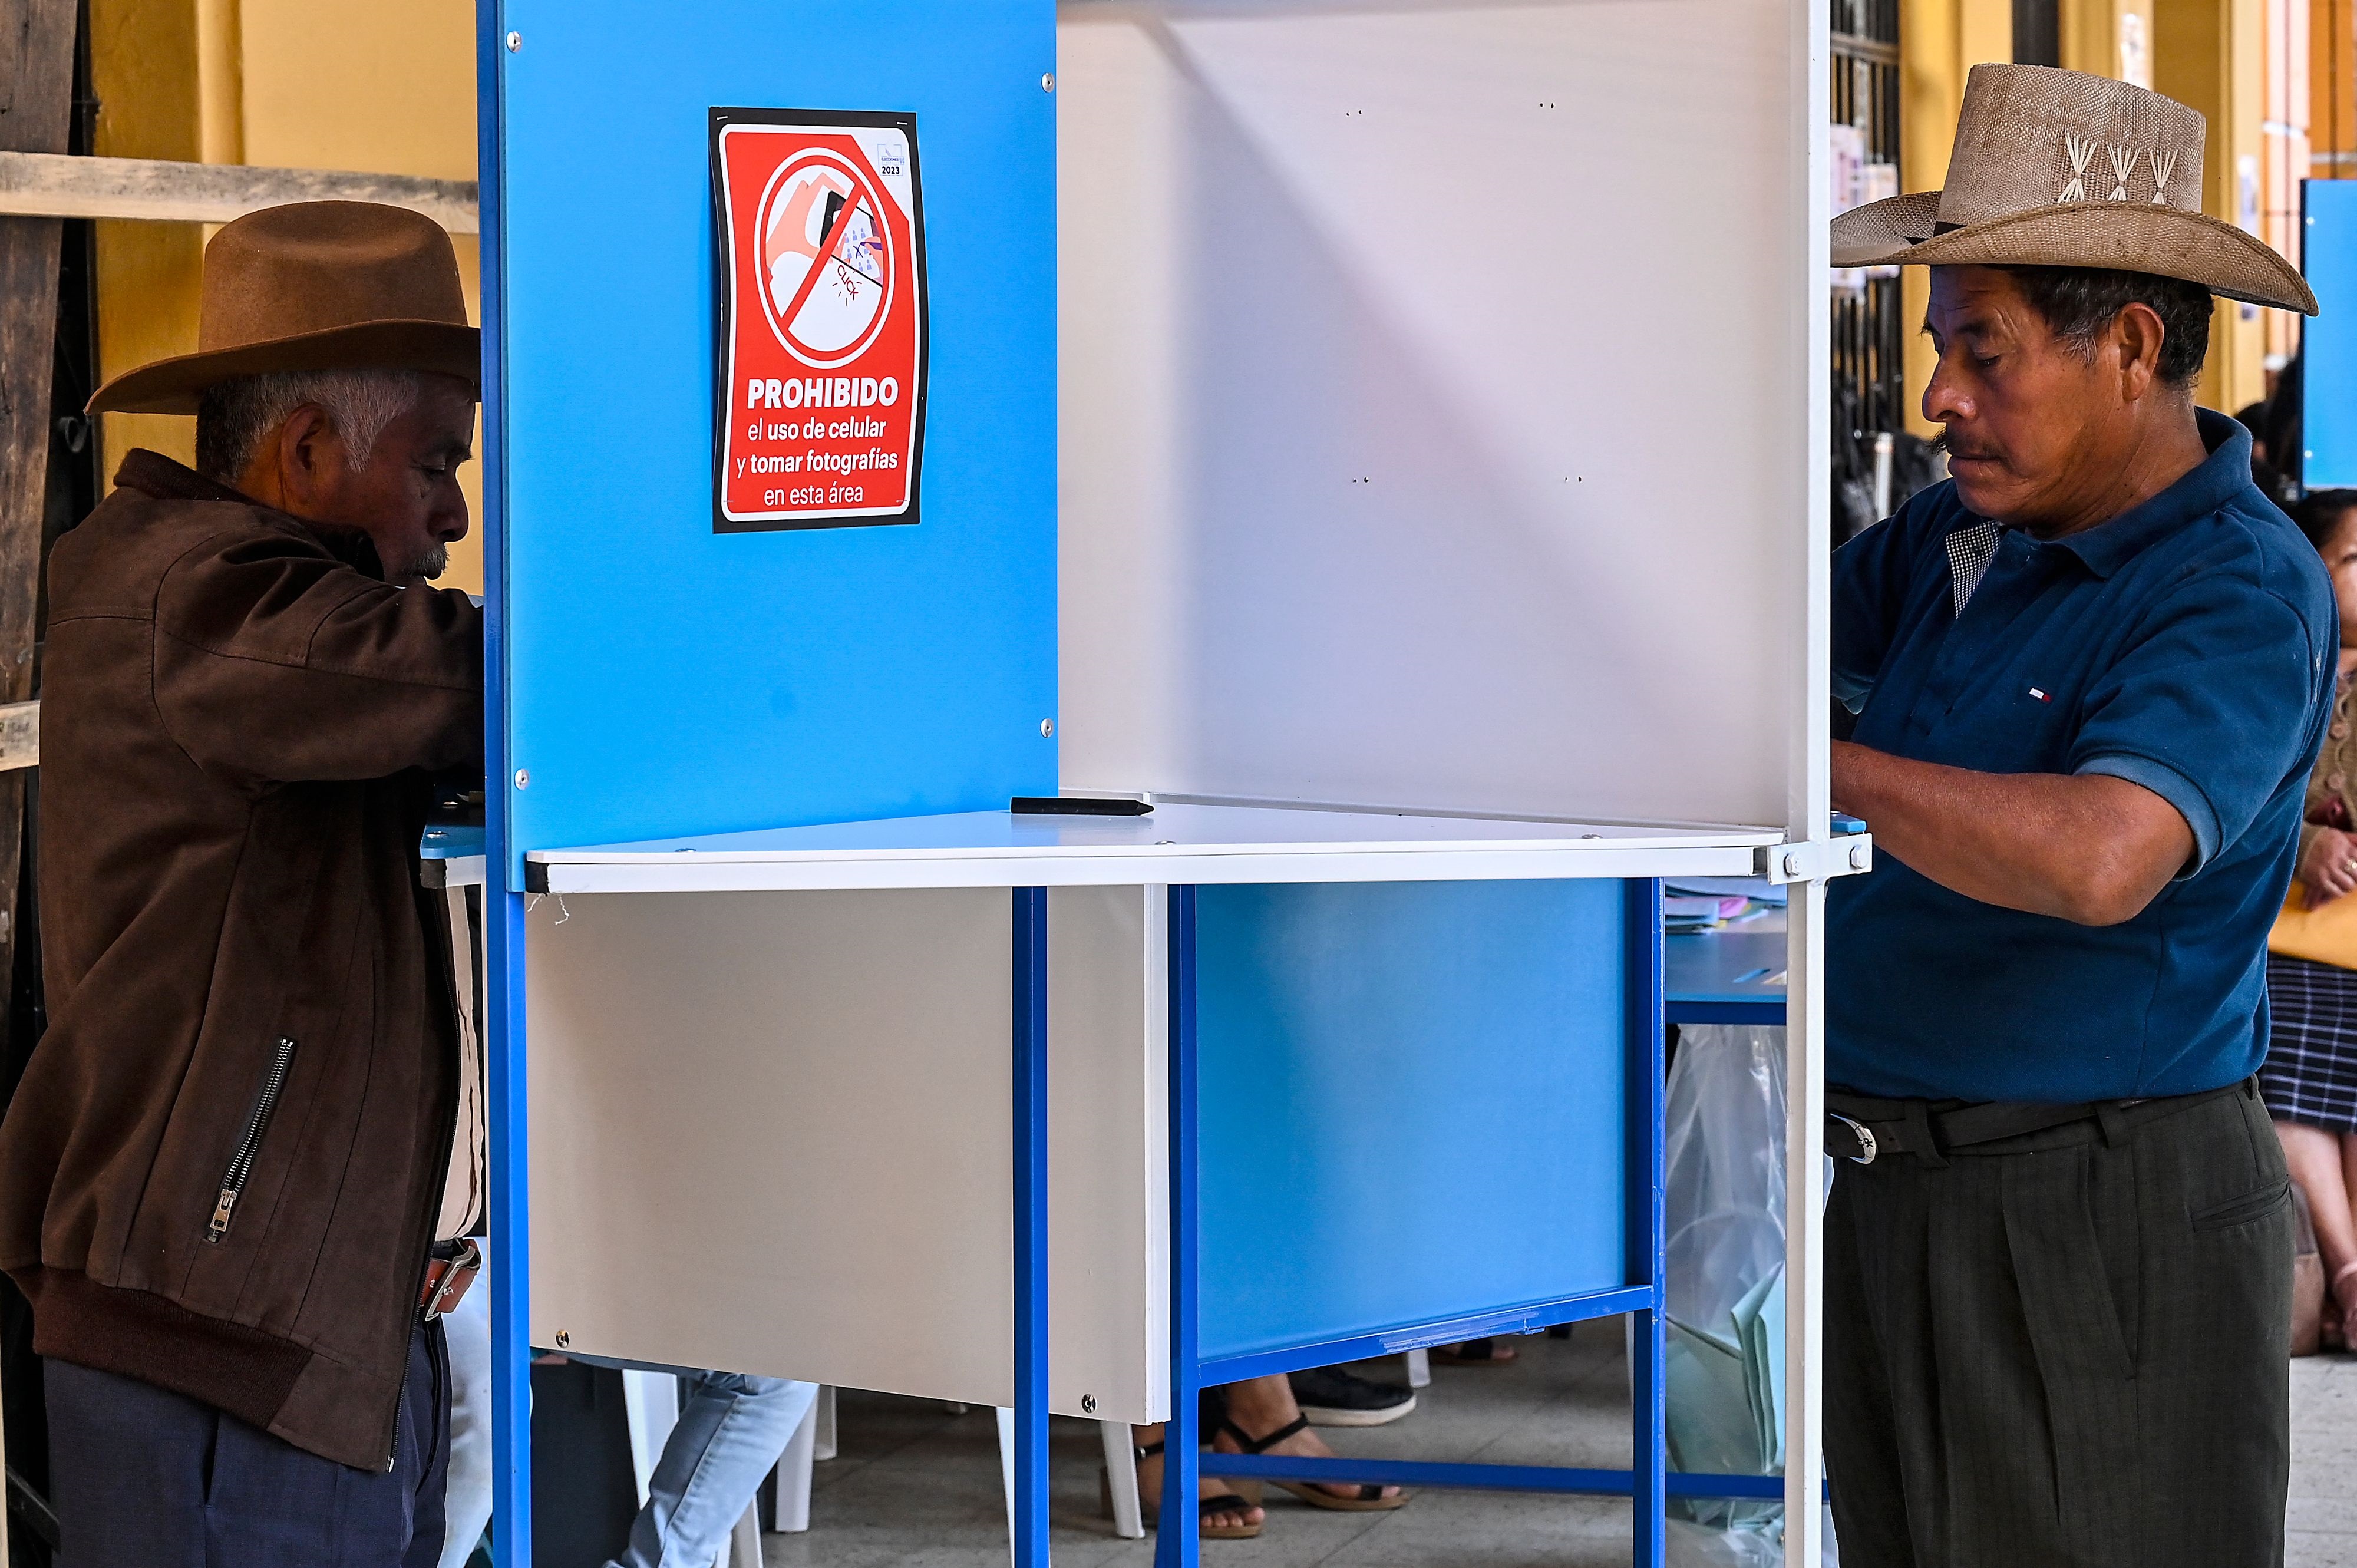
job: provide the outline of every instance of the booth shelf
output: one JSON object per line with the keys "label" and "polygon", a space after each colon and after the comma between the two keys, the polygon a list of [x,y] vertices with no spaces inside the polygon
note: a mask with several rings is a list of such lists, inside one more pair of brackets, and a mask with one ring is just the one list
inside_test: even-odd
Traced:
{"label": "booth shelf", "polygon": [[1783,842],[1781,831],[1752,827],[1653,827],[1286,808],[1189,804],[1160,806],[1148,817],[1096,818],[973,812],[532,851],[525,855],[530,887],[546,893],[683,892],[1462,880],[1749,875],[1759,849]]}

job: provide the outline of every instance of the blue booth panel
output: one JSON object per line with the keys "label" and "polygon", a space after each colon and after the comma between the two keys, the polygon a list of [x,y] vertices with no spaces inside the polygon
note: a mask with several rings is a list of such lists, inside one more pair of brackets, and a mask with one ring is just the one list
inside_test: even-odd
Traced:
{"label": "blue booth panel", "polygon": [[1202,887],[1199,892],[1200,1303],[1200,1353],[1205,1362],[1615,1288],[1628,1283],[1624,1238],[1625,1041],[1622,884],[1593,881]]}
{"label": "blue booth panel", "polygon": [[2357,487],[2357,181],[2310,180],[2304,182],[2303,271],[2319,301],[2322,314],[2303,323],[2303,485],[2309,489]]}
{"label": "blue booth panel", "polygon": [[[506,345],[494,427],[504,430],[504,510],[490,572],[511,694],[506,771],[511,887],[528,849],[686,833],[988,808],[1056,788],[1056,596],[1054,14],[1049,0],[865,0],[857,5],[781,6],[759,0],[505,0],[499,177],[485,188]],[[713,108],[911,113],[921,174],[930,354],[920,508],[917,523],[722,534],[714,529],[716,274],[708,133]]]}

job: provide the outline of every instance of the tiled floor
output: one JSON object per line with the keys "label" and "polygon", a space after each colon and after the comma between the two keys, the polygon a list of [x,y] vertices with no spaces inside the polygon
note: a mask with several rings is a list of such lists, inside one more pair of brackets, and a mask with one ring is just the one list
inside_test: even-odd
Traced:
{"label": "tiled floor", "polygon": [[[770,1568],[998,1568],[1007,1559],[992,1415],[983,1409],[954,1416],[927,1402],[845,1392],[839,1407],[841,1457],[817,1466],[810,1532],[765,1538]],[[1204,1560],[1217,1568],[1617,1568],[1627,1562],[1627,1504],[1606,1500],[1429,1491],[1394,1514],[1346,1515],[1316,1511],[1272,1489],[1265,1534],[1254,1542],[1207,1542]],[[1587,1325],[1572,1342],[1522,1338],[1523,1364],[1507,1369],[1438,1369],[1415,1413],[1385,1428],[1326,1434],[1343,1452],[1487,1462],[1626,1466],[1630,1451],[1619,1324]],[[2294,1454],[2287,1568],[2357,1568],[2357,1358],[2314,1358],[2292,1364]],[[1059,1421],[1054,1426],[1054,1558],[1060,1568],[1148,1568],[1153,1541],[1119,1541],[1099,1509],[1098,1439],[1083,1423]]]}
{"label": "tiled floor", "polygon": [[2293,1360],[2291,1388],[2293,1466],[2287,1512],[2287,1568],[2357,1568],[2357,1357],[2320,1356]]}

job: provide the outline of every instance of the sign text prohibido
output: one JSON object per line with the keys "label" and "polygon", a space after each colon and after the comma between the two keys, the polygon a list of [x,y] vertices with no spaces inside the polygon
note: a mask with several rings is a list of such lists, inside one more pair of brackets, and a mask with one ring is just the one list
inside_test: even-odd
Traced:
{"label": "sign text prohibido", "polygon": [[917,522],[924,416],[927,318],[922,219],[914,114],[718,108],[711,110],[711,156],[720,255],[716,532]]}

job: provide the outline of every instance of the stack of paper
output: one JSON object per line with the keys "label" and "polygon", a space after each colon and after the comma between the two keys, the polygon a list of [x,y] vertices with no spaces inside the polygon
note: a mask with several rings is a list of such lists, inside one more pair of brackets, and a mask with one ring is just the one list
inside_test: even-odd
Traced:
{"label": "stack of paper", "polygon": [[1754,878],[1703,877],[1669,881],[1664,884],[1664,930],[1671,934],[1691,933],[1746,921],[1785,906],[1785,889]]}
{"label": "stack of paper", "polygon": [[1752,901],[1741,896],[1701,895],[1665,892],[1663,906],[1665,931],[1675,932],[1716,929],[1750,910]]}

